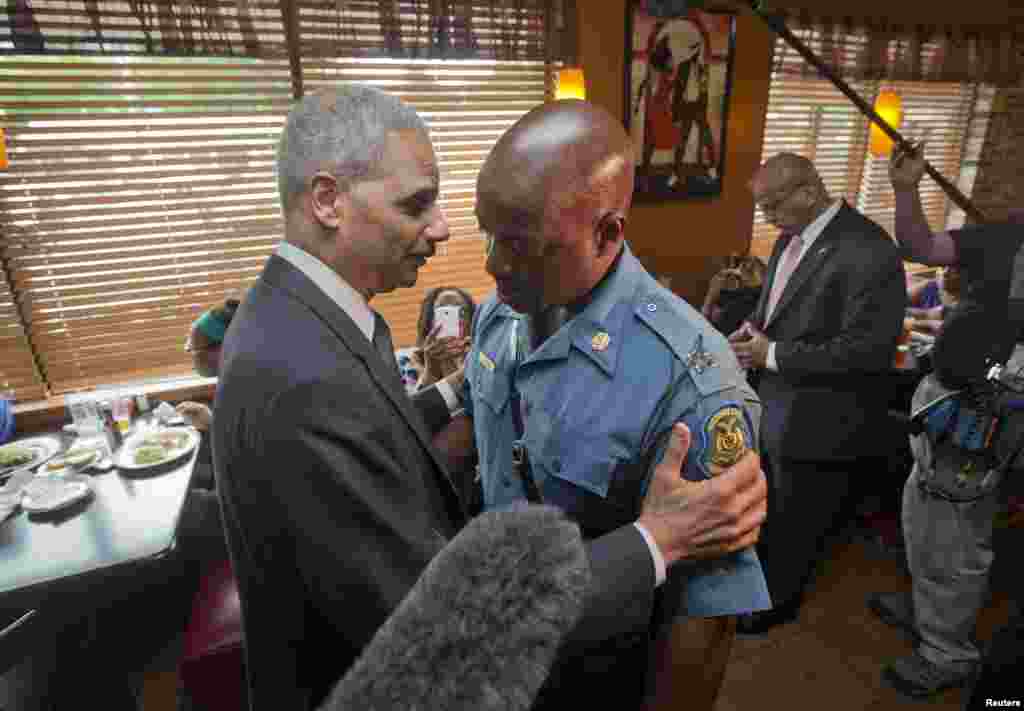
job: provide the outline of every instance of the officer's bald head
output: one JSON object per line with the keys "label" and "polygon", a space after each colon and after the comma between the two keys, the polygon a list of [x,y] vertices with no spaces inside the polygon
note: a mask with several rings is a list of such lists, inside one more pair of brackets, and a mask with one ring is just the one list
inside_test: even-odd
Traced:
{"label": "officer's bald head", "polygon": [[559,211],[581,208],[596,211],[614,212],[624,219],[631,201],[634,165],[631,141],[620,123],[604,109],[584,101],[568,100],[547,103],[529,112],[501,137],[485,162],[478,180],[478,197],[514,203],[548,219],[557,219]]}
{"label": "officer's bald head", "polygon": [[482,231],[494,238],[488,259],[488,270],[497,279],[499,288],[523,288],[534,300],[530,303],[517,297],[507,300],[516,310],[535,311],[546,306],[567,304],[585,295],[600,280],[621,250],[624,236],[623,230],[633,191],[634,163],[631,141],[619,121],[606,111],[587,102],[574,100],[546,103],[525,115],[499,139],[481,170],[477,184],[477,214]]}

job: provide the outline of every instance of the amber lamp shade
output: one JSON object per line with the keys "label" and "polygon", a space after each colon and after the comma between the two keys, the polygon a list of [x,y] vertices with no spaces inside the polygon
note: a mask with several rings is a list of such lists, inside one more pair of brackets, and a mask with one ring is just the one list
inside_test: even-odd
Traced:
{"label": "amber lamp shade", "polygon": [[586,99],[585,80],[582,68],[576,67],[560,69],[557,74],[557,83],[555,95],[556,100],[569,99]]}
{"label": "amber lamp shade", "polygon": [[[879,93],[873,109],[892,127],[899,130],[902,119],[902,102],[900,97],[895,91],[885,90]],[[870,129],[869,148],[873,156],[880,158],[891,156],[894,142],[873,122]]]}

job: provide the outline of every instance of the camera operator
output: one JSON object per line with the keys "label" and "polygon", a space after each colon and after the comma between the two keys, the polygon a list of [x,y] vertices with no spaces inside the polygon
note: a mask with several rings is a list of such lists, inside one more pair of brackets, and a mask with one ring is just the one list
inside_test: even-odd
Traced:
{"label": "camera operator", "polygon": [[[912,593],[872,594],[868,604],[885,622],[905,629],[915,639],[915,652],[884,667],[883,678],[902,693],[918,699],[970,681],[982,657],[972,638],[977,616],[987,597],[989,572],[993,559],[992,542],[993,520],[1000,504],[999,490],[1007,470],[1023,468],[1019,456],[1024,438],[1024,411],[1015,408],[1022,398],[1009,388],[1018,388],[1024,356],[1019,330],[1024,321],[1024,230],[1015,221],[978,225],[933,234],[927,224],[917,187],[925,171],[922,143],[910,151],[895,150],[889,169],[896,200],[895,234],[909,260],[935,266],[958,266],[963,284],[960,302],[947,317],[933,349],[934,372],[922,380],[913,396],[911,446],[916,461],[904,488],[902,519],[908,564],[912,577]],[[1007,364],[1001,371],[992,365]]]}

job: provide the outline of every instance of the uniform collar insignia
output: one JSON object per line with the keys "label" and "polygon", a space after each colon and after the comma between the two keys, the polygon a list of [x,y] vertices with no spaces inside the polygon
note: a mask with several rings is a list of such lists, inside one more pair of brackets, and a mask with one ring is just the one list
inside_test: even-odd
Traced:
{"label": "uniform collar insignia", "polygon": [[701,341],[699,339],[697,343],[694,347],[687,355],[685,359],[686,366],[698,374],[702,374],[705,370],[716,366],[717,364],[714,358],[710,353],[703,349]]}

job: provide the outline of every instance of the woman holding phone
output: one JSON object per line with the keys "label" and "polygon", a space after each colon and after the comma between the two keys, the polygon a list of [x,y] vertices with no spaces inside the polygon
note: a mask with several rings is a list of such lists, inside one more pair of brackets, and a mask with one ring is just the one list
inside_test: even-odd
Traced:
{"label": "woman holding phone", "polygon": [[428,386],[458,370],[462,365],[471,343],[471,326],[476,305],[472,297],[465,291],[456,287],[441,286],[428,291],[423,300],[417,326],[417,347],[412,356],[420,375],[417,384],[417,389]]}

